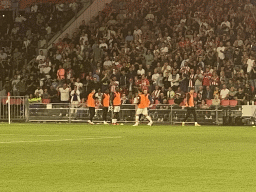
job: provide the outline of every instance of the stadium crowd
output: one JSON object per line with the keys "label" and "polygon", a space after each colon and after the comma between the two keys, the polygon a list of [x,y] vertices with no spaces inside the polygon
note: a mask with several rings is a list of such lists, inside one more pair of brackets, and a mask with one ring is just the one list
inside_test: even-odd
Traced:
{"label": "stadium crowd", "polygon": [[[118,86],[121,90],[123,103],[131,103],[138,89],[148,89],[155,103],[181,105],[185,94],[194,86],[197,104],[204,108],[210,105],[220,105],[221,101],[234,100],[243,105],[255,100],[256,74],[255,53],[256,49],[255,32],[256,25],[255,14],[255,6],[248,0],[133,0],[115,0],[110,4],[106,4],[105,8],[99,14],[88,23],[82,22],[78,29],[72,34],[67,34],[50,48],[45,56],[42,50],[29,64],[19,64],[17,69],[11,62],[15,62],[20,54],[35,55],[26,50],[35,51],[33,44],[40,44],[39,49],[43,47],[42,38],[47,38],[48,31],[38,28],[37,37],[30,41],[28,37],[32,30],[22,31],[24,25],[31,28],[32,24],[23,24],[31,19],[19,22],[15,21],[14,25],[19,27],[18,33],[7,37],[12,38],[24,38],[22,47],[12,46],[12,55],[8,49],[0,50],[1,76],[3,84],[1,95],[6,95],[7,91],[14,95],[30,95],[30,97],[39,97],[48,102],[60,102],[61,94],[73,91],[84,102],[92,88],[97,89],[99,100],[107,88],[113,93]],[[59,30],[62,22],[49,24],[50,18],[58,18],[59,11],[50,11],[41,26],[45,29]],[[37,15],[34,22],[38,23],[41,17]],[[7,65],[1,61],[8,59]],[[12,28],[11,34],[18,30]]]}
{"label": "stadium crowd", "polygon": [[[13,78],[12,68],[16,68],[21,69],[24,65],[25,59],[29,61],[36,56],[38,49],[47,48],[47,43],[70,19],[76,15],[79,10],[83,7],[83,1],[60,3],[55,3],[44,1],[46,2],[31,3],[31,5],[24,10],[19,12],[13,20],[12,20],[5,15],[1,16],[0,43],[1,49],[5,54],[1,56],[1,61],[6,61],[2,67],[11,72],[1,76],[2,78],[6,77]],[[9,67],[6,63],[8,62],[13,66]]]}

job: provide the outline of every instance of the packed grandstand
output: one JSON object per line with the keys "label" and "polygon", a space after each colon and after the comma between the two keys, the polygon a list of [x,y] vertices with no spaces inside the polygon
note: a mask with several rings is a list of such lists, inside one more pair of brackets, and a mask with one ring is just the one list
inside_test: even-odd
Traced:
{"label": "packed grandstand", "polygon": [[123,103],[132,103],[138,89],[148,89],[155,103],[182,105],[185,94],[193,87],[195,88],[195,96],[198,106],[203,108],[212,105],[229,105],[231,100],[234,105],[239,105],[255,102],[256,73],[255,54],[256,49],[255,32],[255,6],[248,0],[123,0],[113,0],[110,4],[106,4],[104,9],[88,23],[82,22],[77,30],[72,34],[67,34],[56,43],[46,52],[40,50],[48,48],[48,42],[81,8],[83,3],[79,0],[66,3],[33,3],[12,21],[4,22],[1,31],[0,70],[1,83],[1,96],[5,96],[9,92],[14,96],[30,96],[31,102],[37,101],[57,103],[61,101],[59,91],[64,86],[69,87],[70,92],[75,89],[79,90],[81,102],[86,102],[87,95],[93,88],[97,89],[99,101],[103,93],[108,89],[113,93],[117,87],[121,90]]}

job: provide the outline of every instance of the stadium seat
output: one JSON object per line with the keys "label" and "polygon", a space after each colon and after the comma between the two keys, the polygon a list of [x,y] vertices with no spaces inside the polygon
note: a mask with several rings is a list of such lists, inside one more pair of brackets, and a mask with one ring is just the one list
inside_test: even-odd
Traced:
{"label": "stadium seat", "polygon": [[236,100],[230,100],[229,103],[230,106],[233,107],[237,106],[238,101]]}
{"label": "stadium seat", "polygon": [[171,105],[175,104],[174,103],[174,101],[175,100],[172,99],[168,100],[168,103]]}
{"label": "stadium seat", "polygon": [[225,107],[229,106],[229,100],[221,100],[221,104],[224,108]]}
{"label": "stadium seat", "polygon": [[206,100],[206,104],[209,106],[213,105],[212,104],[212,100]]}
{"label": "stadium seat", "polygon": [[42,99],[42,103],[47,104],[51,102],[51,100],[49,99]]}

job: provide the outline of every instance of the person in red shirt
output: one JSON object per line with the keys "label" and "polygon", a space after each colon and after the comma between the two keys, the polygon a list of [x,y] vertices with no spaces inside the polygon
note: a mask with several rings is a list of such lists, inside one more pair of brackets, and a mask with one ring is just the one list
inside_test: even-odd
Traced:
{"label": "person in red shirt", "polygon": [[211,82],[212,74],[210,72],[208,67],[207,66],[205,73],[204,72],[203,85],[204,87],[209,86],[210,86]]}
{"label": "person in red shirt", "polygon": [[149,80],[144,76],[146,75],[142,75],[141,82],[140,80],[140,85],[142,90],[146,89],[148,92],[150,85]]}

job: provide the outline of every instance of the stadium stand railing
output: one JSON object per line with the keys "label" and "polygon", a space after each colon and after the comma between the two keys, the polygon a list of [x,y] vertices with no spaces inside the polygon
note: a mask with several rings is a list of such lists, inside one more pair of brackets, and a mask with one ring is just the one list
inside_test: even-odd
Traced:
{"label": "stadium stand railing", "polygon": [[[26,117],[28,117],[27,112],[28,114],[27,101],[27,97],[21,96],[13,96],[11,97],[10,98],[10,110],[11,120],[14,121],[27,121]],[[8,98],[6,97],[0,97],[1,102],[0,107],[0,120],[3,121],[7,121],[8,119]]]}
{"label": "stadium stand railing", "polygon": [[[72,106],[72,104],[65,104],[55,103],[44,102],[40,103],[29,103],[28,121],[33,122],[60,122],[62,121],[71,123],[74,122],[87,122],[89,119],[89,109],[85,106],[80,105],[77,107]],[[196,109],[198,120],[199,123],[205,125],[216,125],[229,124],[236,125],[238,120],[242,117],[242,106],[231,107],[233,106],[211,106],[206,109]],[[186,110],[184,106],[165,104],[154,104],[149,110],[149,115],[153,118],[154,123],[176,125],[174,124],[179,124],[183,121],[185,114]],[[121,106],[119,118],[119,123],[135,123],[135,117],[136,105],[130,104],[125,104]],[[96,107],[96,113],[94,119],[95,123],[102,123],[102,110],[100,107]],[[110,110],[108,114],[109,123],[112,118],[113,112]],[[193,118],[192,116],[188,119],[188,123],[193,123]],[[142,117],[141,122],[145,123],[147,120]]]}
{"label": "stadium stand railing", "polygon": [[[89,110],[85,103],[80,103],[78,106],[70,103],[50,103],[50,99],[43,99],[42,102],[29,103],[28,97],[20,96],[10,96],[10,106],[11,122],[65,122],[69,123],[80,122],[87,122],[89,119]],[[198,122],[203,125],[249,125],[254,124],[255,119],[256,105],[237,105],[237,102],[231,100],[228,105],[220,106],[214,106],[212,105],[207,108],[196,108]],[[151,108],[149,108],[149,114],[155,123],[172,125],[181,124],[184,118],[186,110],[185,106],[181,106],[171,103],[173,104],[153,104]],[[134,123],[135,121],[136,104],[122,104],[119,119],[119,123]],[[8,100],[6,96],[4,97],[0,97],[1,101],[0,110],[0,122],[8,121]],[[96,109],[96,113],[94,119],[95,123],[102,123],[102,110],[99,105]],[[111,121],[113,114],[112,110],[109,110],[108,117],[109,122]],[[252,115],[245,115],[249,106]],[[186,123],[193,123],[193,116],[191,116]],[[145,123],[148,122],[143,116],[140,122]]]}

